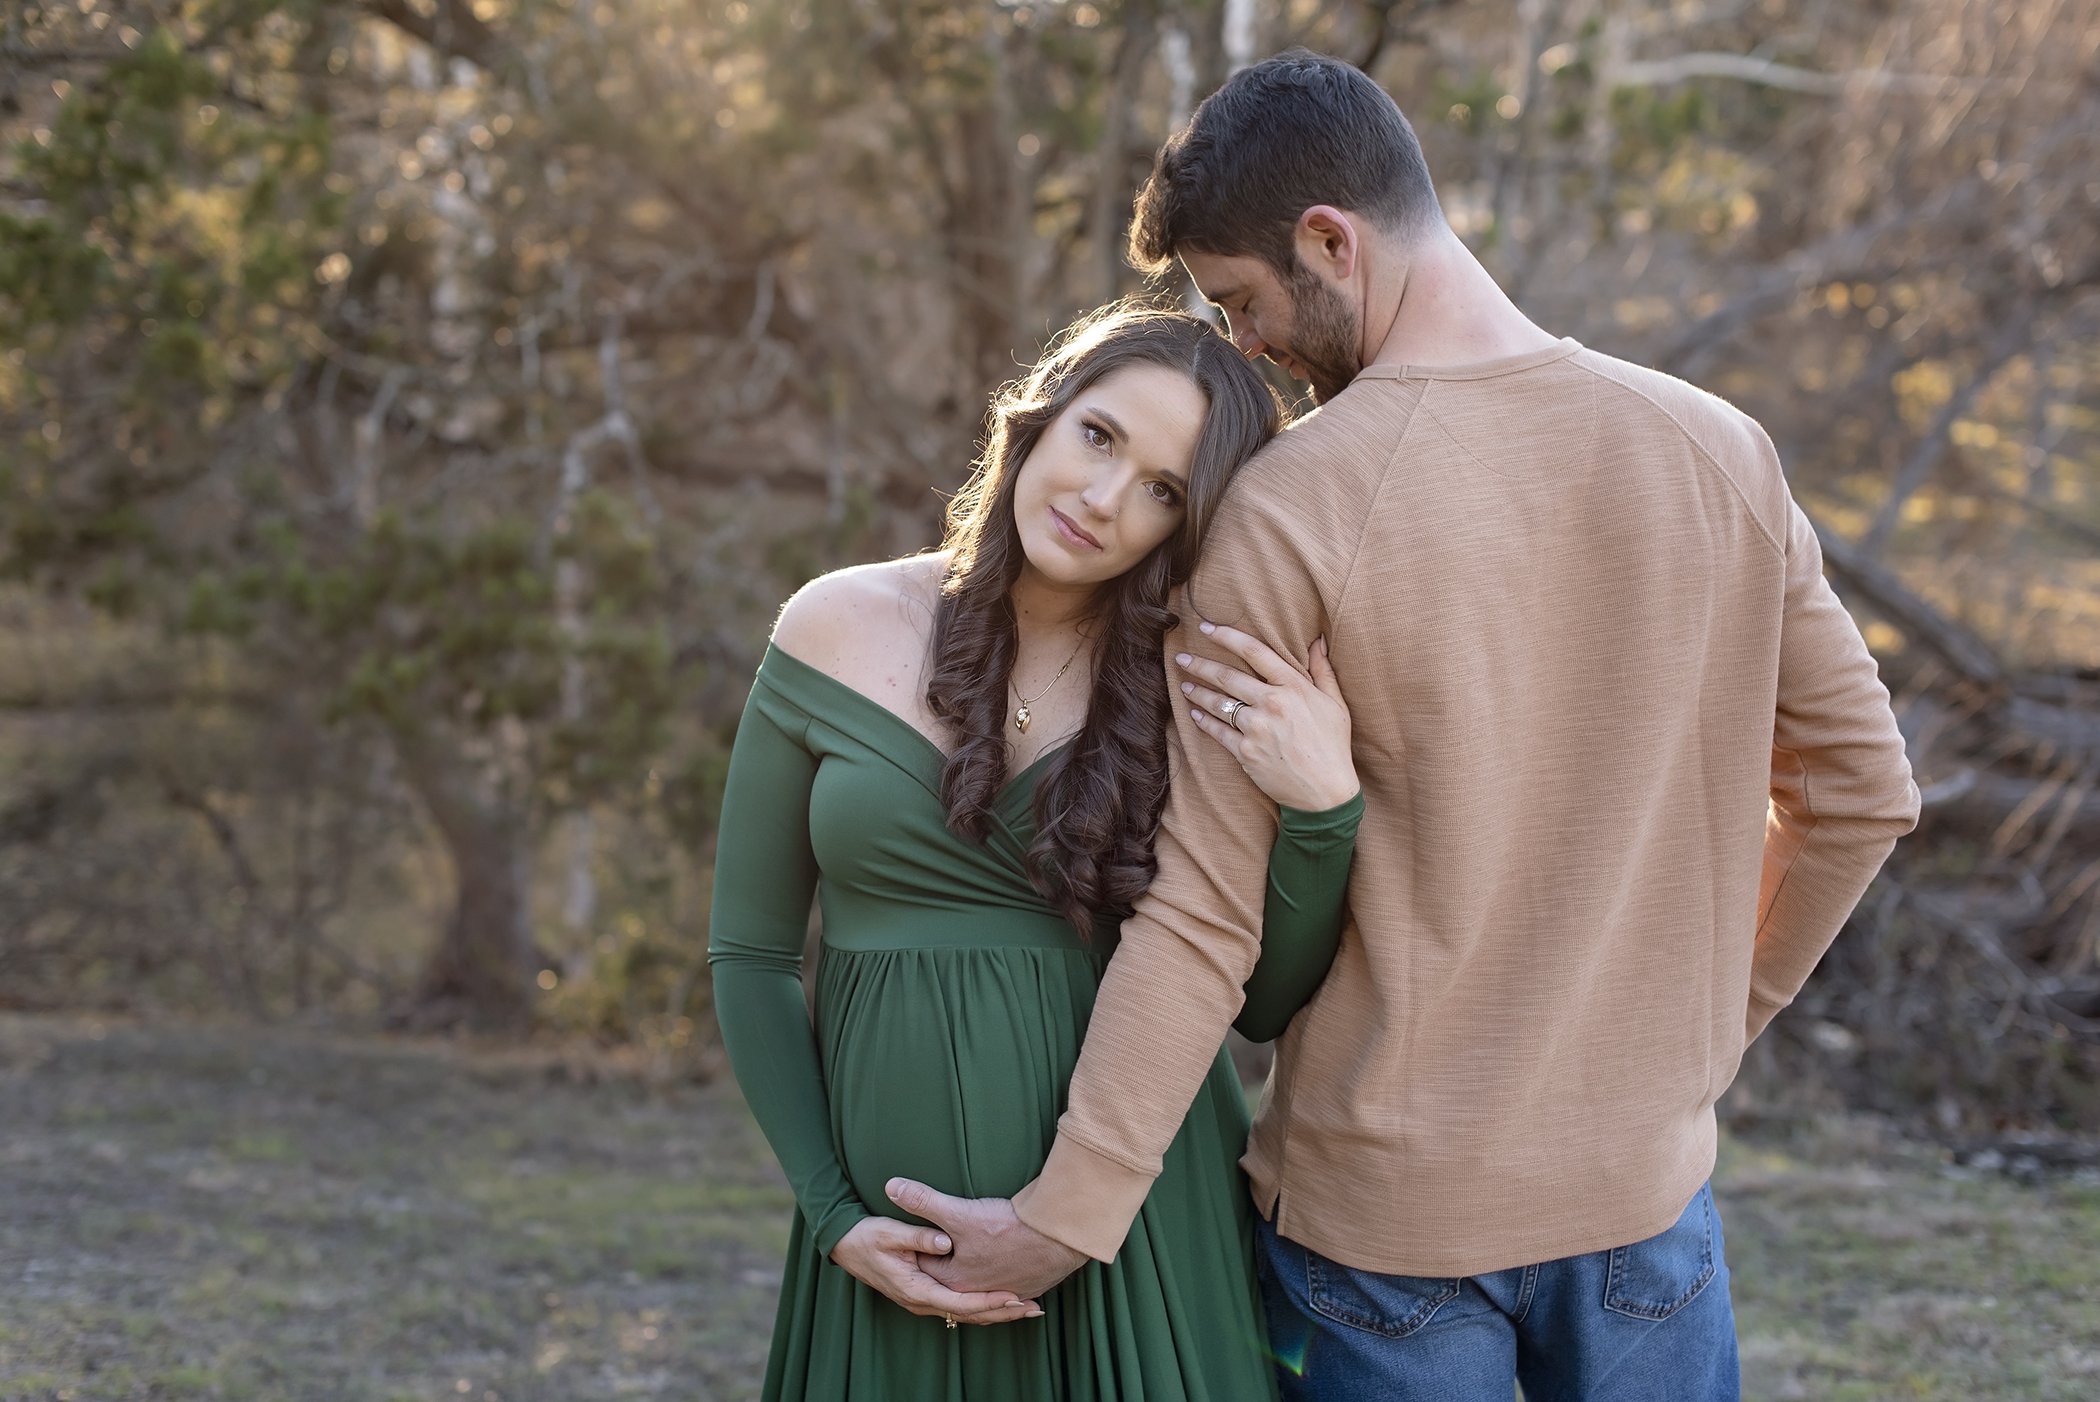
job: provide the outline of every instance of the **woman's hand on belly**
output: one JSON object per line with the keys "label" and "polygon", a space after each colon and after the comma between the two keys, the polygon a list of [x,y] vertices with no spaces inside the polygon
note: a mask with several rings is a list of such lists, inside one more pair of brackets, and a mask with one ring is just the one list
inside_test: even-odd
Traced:
{"label": "woman's hand on belly", "polygon": [[960,1323],[999,1324],[1042,1315],[1037,1302],[1019,1299],[1011,1291],[957,1292],[942,1285],[922,1268],[921,1255],[945,1256],[953,1244],[943,1232],[870,1215],[850,1229],[832,1250],[831,1260],[855,1278],[915,1315],[948,1318]]}

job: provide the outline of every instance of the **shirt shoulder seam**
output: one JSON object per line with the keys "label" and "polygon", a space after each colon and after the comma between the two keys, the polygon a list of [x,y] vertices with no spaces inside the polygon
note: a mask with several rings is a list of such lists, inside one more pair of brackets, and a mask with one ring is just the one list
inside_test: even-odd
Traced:
{"label": "shirt shoulder seam", "polygon": [[1394,465],[1410,439],[1419,417],[1427,411],[1426,403],[1433,381],[1424,385],[1408,414],[1406,423],[1381,467],[1378,480],[1365,507],[1363,521],[1336,594],[1333,606],[1328,613],[1328,627],[1337,627],[1356,577],[1363,547],[1383,496],[1395,476]]}
{"label": "shirt shoulder seam", "polygon": [[1672,423],[1695,449],[1725,481],[1736,496],[1758,532],[1784,561],[1789,557],[1786,547],[1760,517],[1743,486],[1681,418],[1668,407],[1640,387],[1604,374],[1577,357],[1572,361],[1587,374],[1611,384],[1643,400]]}

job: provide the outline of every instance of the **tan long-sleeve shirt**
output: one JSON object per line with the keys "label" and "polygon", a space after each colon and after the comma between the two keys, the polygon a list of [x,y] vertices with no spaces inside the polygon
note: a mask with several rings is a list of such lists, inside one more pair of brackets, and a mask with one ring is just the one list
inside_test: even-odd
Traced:
{"label": "tan long-sleeve shirt", "polygon": [[[1737,409],[1682,382],[1563,341],[1553,348],[1467,368],[1374,367],[1249,463],[1227,496],[1168,651],[1204,652],[1197,616],[1239,626],[1297,656],[1324,633],[1350,705],[1366,804],[1350,891],[1351,920],[1331,975],[1285,1035],[1245,1161],[1259,1208],[1290,1238],[1357,1268],[1435,1277],[1482,1273],[1630,1243],[1668,1227],[1713,1168],[1716,1100],[1735,1075],[1745,1045],[1798,990],[1918,808],[1886,689],[1856,628],[1821,576],[1819,549],[1764,432]],[[1274,813],[1239,766],[1178,708],[1156,881],[1127,923],[1100,993],[1049,1163],[1014,1202],[1027,1224],[1103,1260],[1114,1256],[1236,1008],[1257,947]]]}

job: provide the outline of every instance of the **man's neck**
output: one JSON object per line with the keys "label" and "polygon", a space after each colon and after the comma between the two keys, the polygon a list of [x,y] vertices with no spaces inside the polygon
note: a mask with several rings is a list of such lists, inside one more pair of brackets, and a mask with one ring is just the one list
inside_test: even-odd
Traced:
{"label": "man's neck", "polygon": [[[1552,347],[1558,340],[1528,319],[1454,233],[1442,228],[1410,251],[1401,285],[1387,293],[1386,332],[1365,363],[1432,367],[1466,365],[1509,358]],[[1377,335],[1375,315],[1366,334]]]}

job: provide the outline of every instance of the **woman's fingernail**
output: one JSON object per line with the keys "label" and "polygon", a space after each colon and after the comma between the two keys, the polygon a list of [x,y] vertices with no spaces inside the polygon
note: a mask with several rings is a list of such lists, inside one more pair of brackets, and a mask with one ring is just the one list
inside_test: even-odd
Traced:
{"label": "woman's fingernail", "polygon": [[1179,665],[1186,666],[1190,664],[1193,660],[1191,655],[1186,653],[1180,653],[1176,655],[1176,661]]}
{"label": "woman's fingernail", "polygon": [[1207,635],[1214,633],[1216,625],[1207,621],[1203,621],[1199,626],[1201,632]]}
{"label": "woman's fingernail", "polygon": [[934,1239],[936,1250],[943,1253],[952,1251],[952,1240],[945,1235],[936,1235]]}
{"label": "woman's fingernail", "polygon": [[1193,688],[1192,683],[1183,682],[1180,688],[1184,694],[1192,694]]}

